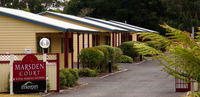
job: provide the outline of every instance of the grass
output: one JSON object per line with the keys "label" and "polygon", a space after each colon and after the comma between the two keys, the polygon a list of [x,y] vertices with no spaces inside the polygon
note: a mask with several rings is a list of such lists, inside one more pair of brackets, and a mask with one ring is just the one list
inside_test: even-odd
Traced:
{"label": "grass", "polygon": [[8,94],[0,94],[0,97],[42,97],[40,95],[36,95],[28,94],[16,94],[12,95]]}

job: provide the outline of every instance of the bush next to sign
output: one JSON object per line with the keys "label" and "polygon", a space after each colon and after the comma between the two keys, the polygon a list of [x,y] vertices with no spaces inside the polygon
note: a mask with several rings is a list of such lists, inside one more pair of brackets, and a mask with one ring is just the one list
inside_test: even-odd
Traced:
{"label": "bush next to sign", "polygon": [[137,49],[136,49],[134,44],[136,43],[134,41],[130,41],[128,42],[123,42],[120,46],[120,47],[122,50],[125,56],[126,55],[132,57],[134,61],[138,61],[139,57],[139,52],[137,52]]}
{"label": "bush next to sign", "polygon": [[94,70],[87,68],[83,68],[79,70],[79,76],[84,77],[93,77],[97,76],[98,72],[95,70]]}
{"label": "bush next to sign", "polygon": [[125,55],[122,55],[120,61],[120,63],[132,63],[133,61],[134,60],[130,57]]}
{"label": "bush next to sign", "polygon": [[60,87],[62,88],[75,86],[73,85],[77,84],[77,81],[79,78],[78,70],[77,69],[73,69],[65,68],[66,69],[61,69],[60,72]]}
{"label": "bush next to sign", "polygon": [[110,60],[112,63],[119,62],[120,58],[122,55],[123,54],[121,49],[119,48],[103,45],[101,46],[97,46],[95,47],[82,49],[79,56],[81,64],[82,64],[83,68],[86,68],[95,69],[100,72],[107,72],[108,70],[108,64]]}
{"label": "bush next to sign", "polygon": [[83,68],[98,69],[100,68],[100,65],[102,61],[104,58],[104,53],[101,51],[95,48],[86,48],[82,49],[79,56],[81,64],[82,64]]}

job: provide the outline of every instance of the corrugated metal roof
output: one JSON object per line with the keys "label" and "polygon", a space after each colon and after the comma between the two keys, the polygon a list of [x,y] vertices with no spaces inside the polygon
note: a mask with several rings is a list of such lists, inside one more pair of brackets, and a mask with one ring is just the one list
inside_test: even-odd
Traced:
{"label": "corrugated metal roof", "polygon": [[110,20],[110,22],[116,23],[121,25],[128,26],[128,27],[140,29],[144,31],[145,32],[150,32],[159,33],[156,31],[152,30],[140,27],[128,24],[116,21]]}
{"label": "corrugated metal roof", "polygon": [[20,10],[7,8],[1,7],[0,8],[0,15],[8,16],[14,18],[25,21],[30,22],[35,24],[39,24],[45,26],[55,29],[66,32],[97,32],[97,30],[92,29],[88,28],[73,24],[69,23],[68,23],[54,19],[46,17],[36,14],[35,14],[28,12]]}
{"label": "corrugated metal roof", "polygon": [[114,26],[125,29],[132,32],[144,32],[144,30],[140,29],[127,26],[116,23],[104,20],[90,17],[85,17],[85,19],[93,20],[94,21],[106,24]]}
{"label": "corrugated metal roof", "polygon": [[77,22],[88,25],[99,28],[104,29],[109,31],[118,32],[128,32],[128,30],[127,30],[113,26],[105,24],[90,20],[86,19],[76,16],[66,14],[53,12],[45,11],[47,12],[38,13],[42,15],[47,14],[60,17],[66,19]]}

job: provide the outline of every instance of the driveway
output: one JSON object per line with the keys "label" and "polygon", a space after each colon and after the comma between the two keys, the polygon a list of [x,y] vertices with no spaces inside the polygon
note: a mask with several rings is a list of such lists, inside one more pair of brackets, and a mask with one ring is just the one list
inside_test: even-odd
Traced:
{"label": "driveway", "polygon": [[86,82],[89,84],[72,90],[68,90],[64,92],[61,94],[56,94],[48,96],[49,97],[181,97],[179,96],[184,94],[180,93],[175,93],[174,78],[170,76],[169,76],[164,72],[161,71],[162,66],[159,66],[157,61],[153,60],[149,60],[139,64],[133,63],[135,64],[120,64],[123,68],[127,68],[129,70],[128,71],[116,74],[103,78],[82,78],[78,81],[82,82]]}

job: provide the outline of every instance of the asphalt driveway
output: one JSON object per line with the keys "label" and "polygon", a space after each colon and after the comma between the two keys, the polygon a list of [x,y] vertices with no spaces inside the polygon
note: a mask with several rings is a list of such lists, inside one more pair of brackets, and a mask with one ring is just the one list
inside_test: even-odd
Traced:
{"label": "asphalt driveway", "polygon": [[123,68],[127,68],[129,70],[128,71],[116,74],[103,78],[82,78],[78,81],[82,82],[86,82],[89,84],[72,90],[68,90],[64,92],[61,94],[56,94],[48,96],[49,97],[181,97],[179,96],[184,94],[180,93],[175,93],[174,78],[170,76],[169,76],[164,72],[161,71],[162,66],[159,66],[157,61],[153,60],[152,60],[139,64],[120,64]]}

